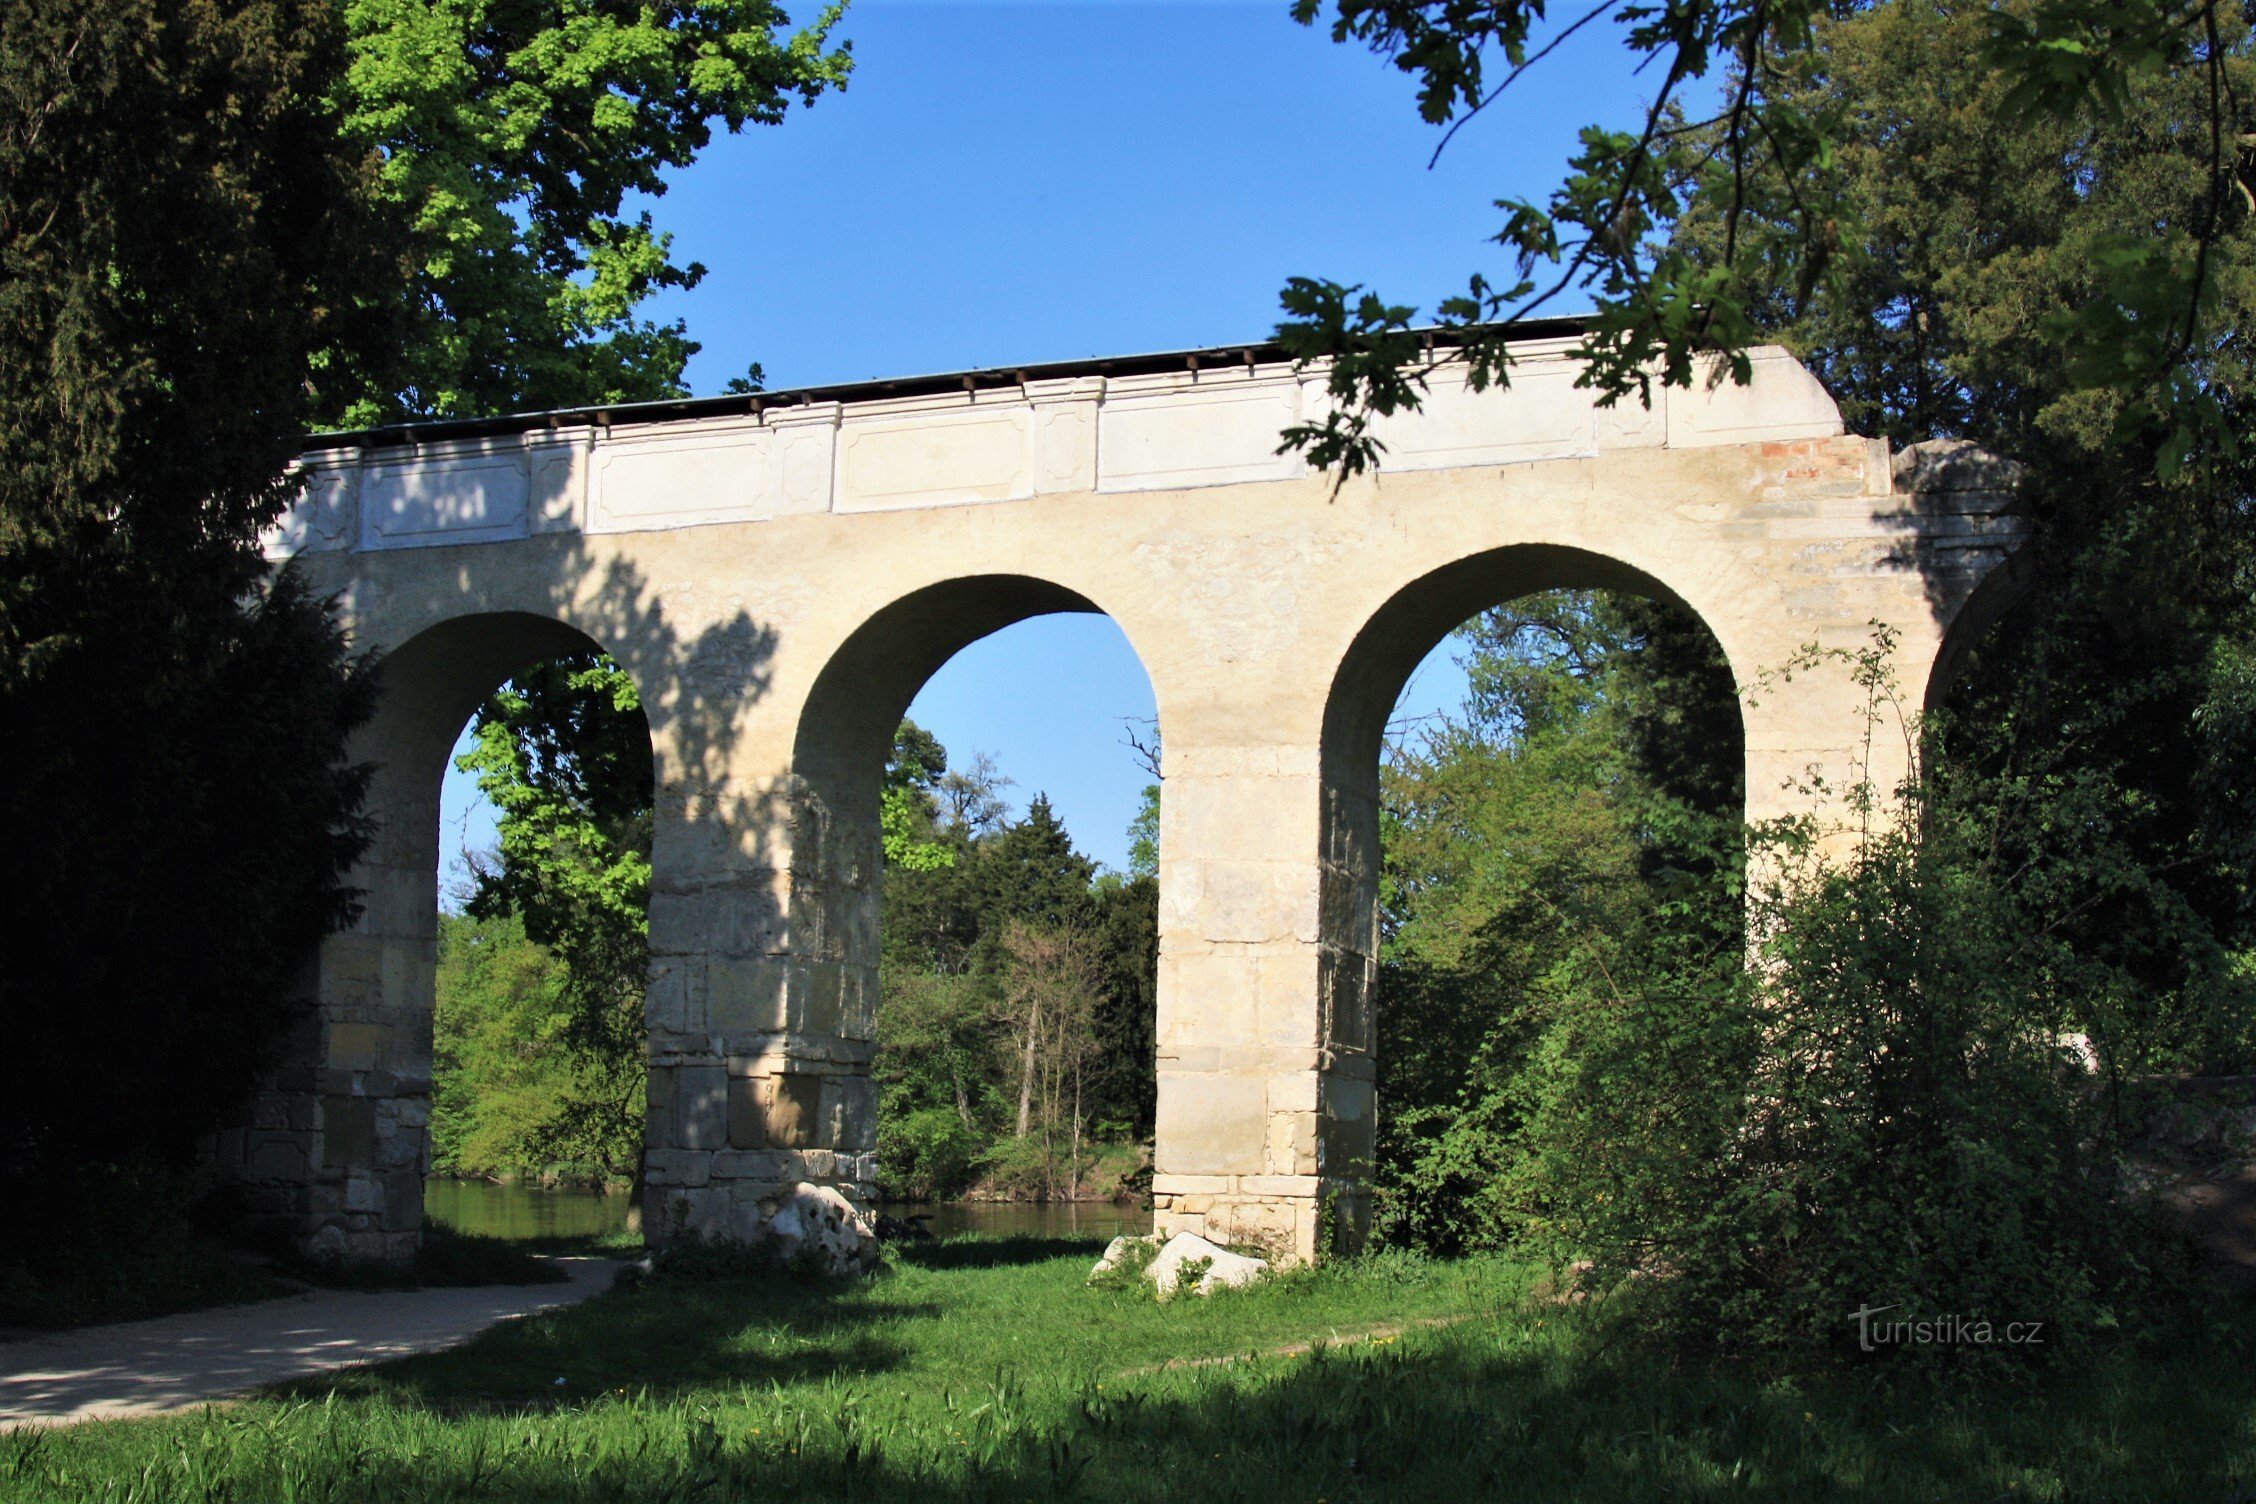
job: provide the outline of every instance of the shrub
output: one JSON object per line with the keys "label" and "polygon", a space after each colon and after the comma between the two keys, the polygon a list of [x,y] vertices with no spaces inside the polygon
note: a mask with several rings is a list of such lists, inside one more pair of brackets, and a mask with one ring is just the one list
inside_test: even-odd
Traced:
{"label": "shrub", "polygon": [[886,1195],[912,1201],[942,1199],[959,1194],[975,1177],[985,1145],[980,1135],[949,1107],[923,1109],[880,1119],[878,1152]]}
{"label": "shrub", "polygon": [[[1814,819],[1751,833],[1745,913],[1721,924],[1710,905],[1660,906],[1613,927],[1587,926],[1559,963],[1518,989],[1518,1022],[1484,1042],[1459,1109],[1402,1124],[1389,1144],[1395,1183],[1380,1209],[1398,1237],[1431,1249],[1519,1242],[1651,1331],[1734,1349],[1862,1352],[1899,1322],[1926,1322],[1925,1359],[2000,1353],[2007,1323],[2042,1323],[2016,1356],[2071,1352],[2107,1330],[2161,1319],[2174,1283],[2155,1276],[2178,1258],[2133,1184],[2117,1134],[2120,1074],[2152,1057],[2137,1015],[2154,990],[2086,941],[2077,918],[2142,887],[2148,875],[2077,788],[1982,786],[1962,774],[1939,788],[1911,780],[1887,803],[1868,785],[1850,790],[1826,843]],[[1872,730],[1898,705],[1882,639],[1854,664]],[[2043,847],[2044,863],[2007,856],[2017,840]],[[1908,748],[1919,746],[1914,717],[1898,715]]]}
{"label": "shrub", "polygon": [[[2047,932],[2008,880],[1969,853],[1938,815],[1915,805],[1842,864],[1775,853],[1777,878],[1753,899],[1755,964],[1672,975],[1661,969],[1619,989],[1595,966],[1563,1007],[1516,1086],[1526,1123],[1503,1191],[1524,1237],[1562,1262],[1583,1259],[1586,1288],[1628,1290],[1627,1308],[1658,1329],[1738,1348],[1870,1350],[1875,1321],[1987,1322],[1997,1352],[2007,1323],[2043,1323],[2029,1352],[2070,1350],[2150,1309],[2159,1242],[2125,1192],[2121,1164],[2089,1075],[2057,1041],[2081,994],[2102,980]],[[1973,1327],[1957,1325],[1925,1357],[1968,1356]]]}

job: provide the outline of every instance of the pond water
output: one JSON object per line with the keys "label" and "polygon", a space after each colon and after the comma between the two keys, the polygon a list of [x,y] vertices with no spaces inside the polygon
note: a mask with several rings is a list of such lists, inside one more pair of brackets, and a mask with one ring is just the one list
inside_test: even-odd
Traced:
{"label": "pond water", "polygon": [[612,1193],[432,1177],[425,1182],[425,1217],[461,1232],[516,1241],[589,1238],[619,1232],[627,1226],[633,1198],[622,1191]]}
{"label": "pond water", "polygon": [[[425,1184],[425,1213],[431,1220],[468,1233],[519,1241],[596,1237],[624,1230],[633,1201],[627,1194],[435,1178]],[[934,1234],[977,1233],[992,1236],[1108,1238],[1126,1233],[1143,1234],[1152,1229],[1149,1210],[1106,1203],[1047,1203],[943,1202],[887,1205],[881,1210],[896,1217],[927,1213]]]}

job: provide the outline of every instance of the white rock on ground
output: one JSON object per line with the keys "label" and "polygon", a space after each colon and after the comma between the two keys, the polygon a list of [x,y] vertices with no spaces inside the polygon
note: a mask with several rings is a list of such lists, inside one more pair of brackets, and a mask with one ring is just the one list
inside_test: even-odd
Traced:
{"label": "white rock on ground", "polygon": [[1131,1250],[1142,1248],[1158,1250],[1161,1240],[1155,1236],[1122,1235],[1111,1240],[1100,1259],[1092,1268],[1089,1278],[1093,1281],[1122,1267]]}
{"label": "white rock on ground", "polygon": [[767,1230],[778,1240],[780,1254],[787,1263],[799,1259],[811,1248],[824,1271],[835,1274],[865,1273],[879,1261],[879,1243],[868,1217],[836,1188],[801,1182],[766,1223]]}
{"label": "white rock on ground", "polygon": [[1239,1288],[1253,1283],[1270,1271],[1266,1260],[1235,1254],[1191,1233],[1179,1233],[1168,1242],[1144,1273],[1156,1283],[1163,1299],[1176,1293],[1186,1263],[1203,1259],[1211,1262],[1194,1288],[1194,1294],[1208,1295],[1221,1288]]}

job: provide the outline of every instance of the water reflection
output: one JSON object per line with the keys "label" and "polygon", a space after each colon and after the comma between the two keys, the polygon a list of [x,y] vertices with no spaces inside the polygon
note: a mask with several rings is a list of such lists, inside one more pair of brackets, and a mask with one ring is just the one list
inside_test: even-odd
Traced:
{"label": "water reflection", "polygon": [[428,1219],[462,1232],[516,1241],[598,1238],[623,1232],[628,1224],[633,1198],[627,1194],[450,1179],[432,1178],[425,1183],[425,1212]]}
{"label": "water reflection", "polygon": [[[425,1186],[426,1217],[463,1232],[517,1241],[600,1238],[625,1232],[633,1200],[627,1194],[433,1178]],[[887,1205],[882,1209],[891,1216],[929,1215],[928,1227],[938,1236],[972,1233],[1000,1237],[1016,1236],[1098,1238],[1151,1231],[1150,1210],[1104,1203],[1049,1203],[943,1202]]]}

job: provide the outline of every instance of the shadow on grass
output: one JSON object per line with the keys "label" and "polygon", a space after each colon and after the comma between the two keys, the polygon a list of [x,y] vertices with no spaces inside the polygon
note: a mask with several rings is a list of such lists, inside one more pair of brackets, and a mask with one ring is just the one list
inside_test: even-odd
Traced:
{"label": "shadow on grass", "polygon": [[1084,1237],[1050,1237],[1023,1235],[1003,1237],[970,1235],[929,1242],[908,1242],[892,1245],[893,1255],[905,1264],[931,1270],[986,1269],[1021,1266],[1070,1257],[1087,1257],[1093,1261],[1106,1247],[1105,1239]]}
{"label": "shadow on grass", "polygon": [[330,1394],[381,1399],[416,1408],[542,1410],[627,1393],[660,1402],[691,1391],[732,1390],[883,1373],[903,1363],[907,1350],[883,1328],[939,1314],[936,1306],[842,1300],[853,1284],[771,1276],[751,1279],[661,1280],[643,1288],[614,1291],[579,1305],[505,1322],[457,1348],[302,1381],[269,1391],[280,1398],[318,1399]]}
{"label": "shadow on grass", "polygon": [[426,1447],[359,1434],[382,1418],[343,1412],[290,1442],[245,1426],[237,1445],[267,1449],[230,1469],[254,1494],[285,1467],[332,1480],[336,1500],[422,1501],[463,1497],[508,1501],[839,1499],[998,1500],[1175,1497],[1260,1504],[1293,1497],[1342,1504],[1422,1498],[1645,1501],[1650,1499],[1927,1500],[1936,1498],[2247,1499],[2256,1468],[2249,1424],[2256,1388],[2245,1320],[2232,1335],[2160,1356],[2119,1355],[2001,1382],[1935,1381],[1877,1369],[1784,1379],[1727,1369],[1685,1372],[1662,1358],[1620,1351],[1593,1358],[1591,1334],[1544,1338],[1516,1325],[1453,1331],[1423,1343],[1254,1362],[1223,1370],[1045,1391],[967,1377],[960,1410],[888,1413],[882,1385],[783,1395],[706,1396],[669,1406],[597,1401],[565,1424]]}
{"label": "shadow on grass", "polygon": [[287,1276],[320,1287],[354,1290],[395,1290],[502,1285],[536,1285],[568,1282],[569,1274],[550,1259],[542,1258],[527,1243],[460,1231],[436,1222],[425,1225],[414,1265],[408,1269],[370,1263],[325,1264],[297,1258],[278,1259],[276,1267]]}
{"label": "shadow on grass", "polygon": [[533,1253],[550,1256],[597,1257],[624,1260],[638,1259],[649,1251],[640,1231],[615,1229],[601,1233],[546,1236],[513,1240],[514,1245]]}

